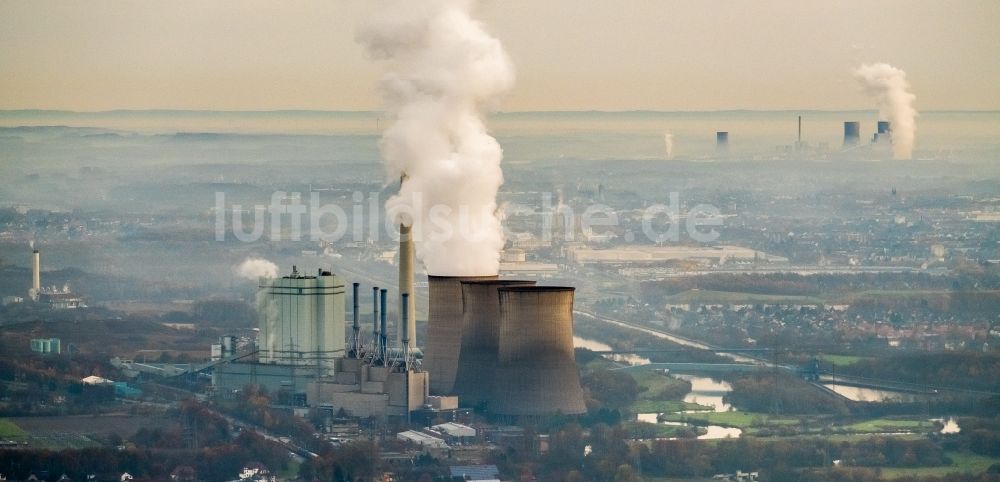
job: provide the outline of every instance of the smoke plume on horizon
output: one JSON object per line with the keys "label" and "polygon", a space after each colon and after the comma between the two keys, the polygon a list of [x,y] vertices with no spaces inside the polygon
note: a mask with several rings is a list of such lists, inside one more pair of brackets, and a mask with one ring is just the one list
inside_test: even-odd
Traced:
{"label": "smoke plume on horizon", "polygon": [[910,92],[910,86],[904,71],[885,63],[864,64],[854,70],[854,76],[861,84],[865,92],[876,99],[880,113],[881,118],[890,122],[893,153],[894,159],[911,159],[915,140],[915,120],[918,114],[913,106],[916,96]]}

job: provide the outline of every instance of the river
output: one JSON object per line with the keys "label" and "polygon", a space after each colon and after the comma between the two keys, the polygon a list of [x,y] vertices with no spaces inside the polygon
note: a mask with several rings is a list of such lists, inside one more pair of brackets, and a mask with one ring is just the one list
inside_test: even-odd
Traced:
{"label": "river", "polygon": [[[732,410],[732,406],[724,401],[725,395],[733,390],[727,382],[714,380],[710,378],[690,375],[670,375],[688,381],[692,384],[692,390],[684,397],[683,401],[711,407],[713,412],[723,412]],[[710,425],[703,428],[707,431],[696,438],[703,440],[729,438],[737,438],[742,434],[742,430],[738,428]],[[585,348],[597,351],[610,351],[613,347],[598,341],[574,336],[573,341],[575,347]],[[638,365],[651,363],[649,359],[635,355],[613,355],[612,360]],[[672,425],[688,425],[681,422],[658,422],[658,413],[639,413],[636,420],[651,423],[660,423]]]}

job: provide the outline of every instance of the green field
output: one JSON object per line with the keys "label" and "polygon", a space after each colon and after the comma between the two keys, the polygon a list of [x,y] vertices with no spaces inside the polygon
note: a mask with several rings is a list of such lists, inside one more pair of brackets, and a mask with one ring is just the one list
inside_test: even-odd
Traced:
{"label": "green field", "polygon": [[679,422],[689,422],[734,427],[745,429],[752,427],[758,427],[782,425],[794,425],[800,423],[799,419],[787,417],[773,417],[766,414],[740,411],[724,412],[688,413],[675,413],[665,415],[665,420]]}
{"label": "green field", "polygon": [[870,359],[869,357],[846,355],[834,355],[826,354],[819,357],[821,361],[839,366],[847,366],[852,365],[860,361]]}
{"label": "green field", "polygon": [[0,418],[0,439],[9,440],[14,439],[18,440],[22,439],[27,435],[25,431],[9,420]]}
{"label": "green field", "polygon": [[710,411],[714,408],[693,403],[674,400],[637,400],[629,409],[634,413],[670,413],[684,411]]}
{"label": "green field", "polygon": [[976,474],[984,472],[991,466],[995,464],[1000,464],[1000,458],[995,458],[964,452],[946,452],[947,456],[952,459],[953,463],[949,466],[910,468],[881,468],[883,478],[892,479],[907,476],[925,477],[934,476],[942,476],[953,473],[969,473]]}
{"label": "green field", "polygon": [[904,432],[930,432],[934,427],[932,422],[925,420],[879,418],[842,426],[841,428],[851,432],[860,433]]}
{"label": "green field", "polygon": [[66,432],[29,433],[9,419],[0,419],[0,440],[22,442],[33,448],[43,448],[55,450],[68,449],[75,449],[98,446],[99,444],[82,433]]}
{"label": "green field", "polygon": [[624,424],[629,433],[635,436],[639,433],[651,433],[654,437],[662,438],[677,437],[681,431],[690,433],[691,430],[695,430],[699,434],[704,433],[705,428],[691,427],[663,424],[656,424],[645,422],[628,422]]}

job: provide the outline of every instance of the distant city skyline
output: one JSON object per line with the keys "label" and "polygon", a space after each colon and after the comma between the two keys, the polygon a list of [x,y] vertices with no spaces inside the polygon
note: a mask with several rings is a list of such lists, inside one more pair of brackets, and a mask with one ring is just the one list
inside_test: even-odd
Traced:
{"label": "distant city skyline", "polygon": [[[626,3],[589,1],[503,2],[484,1],[478,13],[489,31],[501,39],[516,65],[518,83],[495,109],[503,111],[645,110],[662,111],[747,110],[872,110],[874,105],[855,83],[850,70],[865,62],[886,62],[907,71],[919,110],[1000,110],[1000,55],[1000,3],[993,1],[936,2],[892,0],[877,2],[712,1],[691,3],[660,0],[634,0]],[[356,0],[268,2],[262,0],[205,2],[179,1],[73,3],[44,0],[0,2],[0,109],[50,109],[84,111],[131,109],[379,111],[377,82],[384,65],[368,58],[354,39],[357,27],[380,3]]]}

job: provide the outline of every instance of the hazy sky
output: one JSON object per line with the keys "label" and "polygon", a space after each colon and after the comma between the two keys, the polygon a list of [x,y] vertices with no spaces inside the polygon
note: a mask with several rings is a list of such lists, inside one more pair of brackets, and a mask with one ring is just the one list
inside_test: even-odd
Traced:
{"label": "hazy sky", "polygon": [[[835,109],[872,108],[849,74],[852,67],[864,62],[885,61],[907,71],[920,109],[1000,109],[1000,1],[996,0],[798,0],[675,1],[671,0],[494,0],[483,3],[480,13],[489,30],[502,40],[516,63],[519,82],[500,107],[504,110],[595,110]],[[136,1],[0,0],[0,109],[30,108],[92,110],[149,108],[262,110],[276,109],[370,110],[379,108],[375,85],[382,66],[366,58],[354,38],[357,26],[379,3],[371,0],[290,1],[286,0]]]}

